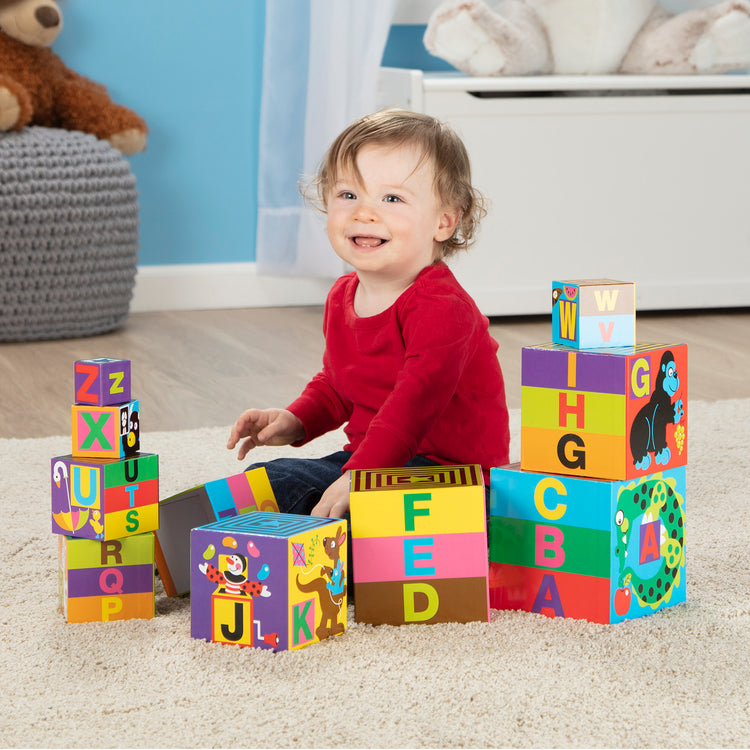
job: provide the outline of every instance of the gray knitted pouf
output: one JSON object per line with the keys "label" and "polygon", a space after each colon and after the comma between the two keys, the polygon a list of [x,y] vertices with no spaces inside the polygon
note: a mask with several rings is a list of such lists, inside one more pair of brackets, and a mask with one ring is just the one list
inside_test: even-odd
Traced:
{"label": "gray knitted pouf", "polygon": [[138,246],[138,207],[135,180],[127,160],[108,143],[83,133],[31,126],[20,132],[0,133],[0,341],[20,341],[87,336],[115,329],[127,318],[135,278]]}

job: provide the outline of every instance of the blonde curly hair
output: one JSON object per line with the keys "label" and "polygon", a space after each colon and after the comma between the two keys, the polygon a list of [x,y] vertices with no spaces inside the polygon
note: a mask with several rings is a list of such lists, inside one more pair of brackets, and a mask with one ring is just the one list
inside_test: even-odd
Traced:
{"label": "blonde curly hair", "polygon": [[460,217],[453,235],[443,243],[437,260],[448,258],[460,250],[467,249],[474,242],[479,223],[486,214],[485,199],[472,185],[470,160],[463,142],[450,126],[430,116],[399,109],[387,109],[363,117],[349,125],[334,141],[323,159],[316,175],[310,179],[300,181],[301,192],[308,202],[325,213],[330,191],[341,172],[351,170],[358,180],[361,176],[356,165],[357,154],[365,146],[395,146],[412,145],[422,152],[422,159],[431,159],[435,173],[433,186],[436,195],[443,205],[460,210]]}

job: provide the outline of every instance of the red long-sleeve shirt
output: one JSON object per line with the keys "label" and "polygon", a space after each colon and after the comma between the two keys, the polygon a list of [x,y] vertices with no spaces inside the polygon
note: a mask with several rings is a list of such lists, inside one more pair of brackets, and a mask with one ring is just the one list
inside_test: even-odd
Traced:
{"label": "red long-sleeve shirt", "polygon": [[354,453],[343,469],[399,467],[419,453],[443,464],[480,464],[488,484],[490,467],[508,464],[509,428],[504,382],[497,356],[498,344],[489,334],[488,321],[443,262],[427,267],[389,309],[371,317],[359,318],[354,311],[354,296],[359,280],[354,272],[339,278],[328,294],[324,316],[325,350],[322,369],[288,408],[303,422],[307,442],[344,424],[349,443],[344,448]]}

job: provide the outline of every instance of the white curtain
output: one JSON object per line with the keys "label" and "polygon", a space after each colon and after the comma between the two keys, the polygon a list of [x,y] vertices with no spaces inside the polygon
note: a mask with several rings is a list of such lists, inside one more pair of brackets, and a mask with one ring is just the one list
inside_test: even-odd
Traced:
{"label": "white curtain", "polygon": [[324,216],[303,204],[297,185],[300,176],[313,174],[331,141],[353,120],[376,109],[377,75],[397,0],[267,0],[260,134],[256,252],[258,272],[265,275],[291,275],[336,278],[345,268],[327,242]]}

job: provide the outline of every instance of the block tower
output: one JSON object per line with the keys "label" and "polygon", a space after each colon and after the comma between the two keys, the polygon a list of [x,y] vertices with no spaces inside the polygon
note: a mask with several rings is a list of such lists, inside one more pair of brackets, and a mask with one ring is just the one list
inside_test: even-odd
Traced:
{"label": "block tower", "polygon": [[154,532],[158,527],[158,455],[140,452],[139,402],[131,399],[130,360],[99,358],[74,363],[74,403],[72,407],[72,450],[70,454],[51,458],[51,510],[52,532],[59,535],[59,578],[60,607],[68,622],[106,621],[113,619],[152,618],[154,613]]}
{"label": "block tower", "polygon": [[491,471],[490,552],[490,604],[497,609],[517,609],[607,623],[643,616],[685,600],[685,479],[687,459],[687,345],[679,344],[635,343],[635,284],[603,279],[553,282],[552,304],[553,342],[522,349],[521,463]]}

